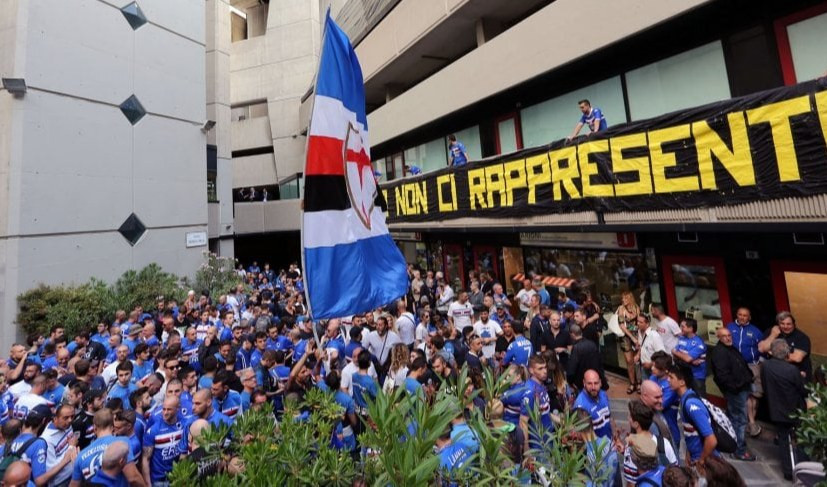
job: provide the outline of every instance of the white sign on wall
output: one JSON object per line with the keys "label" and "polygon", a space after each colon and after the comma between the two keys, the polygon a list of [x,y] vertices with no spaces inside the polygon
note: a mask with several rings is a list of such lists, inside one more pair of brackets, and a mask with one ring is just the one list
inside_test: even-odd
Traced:
{"label": "white sign on wall", "polygon": [[188,232],[186,235],[186,248],[206,246],[208,242],[206,230],[201,232]]}

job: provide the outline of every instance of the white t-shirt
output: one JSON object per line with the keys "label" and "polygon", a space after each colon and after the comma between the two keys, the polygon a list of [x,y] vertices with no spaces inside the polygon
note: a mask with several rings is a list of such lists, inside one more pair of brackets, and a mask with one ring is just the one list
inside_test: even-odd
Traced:
{"label": "white t-shirt", "polygon": [[103,378],[106,387],[108,388],[111,383],[116,380],[117,376],[116,368],[120,363],[119,361],[115,361],[108,365],[104,369],[101,373],[101,377]]}
{"label": "white t-shirt", "polygon": [[413,344],[415,339],[415,331],[416,325],[412,314],[408,312],[404,312],[396,321],[396,328],[400,338],[404,344],[409,345]]}
{"label": "white t-shirt", "polygon": [[15,401],[19,399],[22,396],[29,393],[31,389],[31,385],[23,380],[22,380],[14,384],[9,387],[8,391],[13,397]]}
{"label": "white t-shirt", "polygon": [[671,355],[672,351],[677,344],[678,336],[681,332],[679,325],[675,320],[668,316],[666,316],[663,320],[653,323],[654,327],[658,332],[661,338],[666,353]]}
{"label": "white t-shirt", "polygon": [[[356,363],[350,362],[342,370],[340,387],[347,391],[348,395],[352,396],[353,393],[352,388],[352,377],[358,370]],[[372,362],[368,370],[368,375],[378,381],[378,376]]]}
{"label": "white t-shirt", "polygon": [[12,416],[17,419],[24,420],[35,407],[41,405],[49,405],[49,402],[41,396],[31,393],[27,393],[20,396],[16,403],[15,403]]}
{"label": "white t-shirt", "polygon": [[421,323],[417,326],[415,332],[415,342],[421,345],[426,341],[429,334],[428,326],[423,322],[419,322]]}
{"label": "white t-shirt", "polygon": [[378,360],[380,364],[384,364],[392,349],[395,344],[402,343],[401,339],[397,333],[392,331],[388,330],[384,336],[380,337],[377,331],[371,331],[364,340],[364,348],[374,355]]}
{"label": "white t-shirt", "polygon": [[638,339],[641,344],[640,355],[641,364],[651,362],[651,356],[658,351],[664,351],[664,345],[660,335],[651,327],[646,330],[645,336],[641,336],[638,332]]}
{"label": "white t-shirt", "polygon": [[472,305],[468,302],[462,305],[459,301],[455,301],[449,306],[447,315],[448,314],[453,320],[454,327],[461,332],[465,326],[472,326],[472,321],[474,313]]}
{"label": "white t-shirt", "polygon": [[525,313],[529,312],[530,308],[531,301],[531,297],[536,294],[536,290],[532,289],[527,290],[524,288],[517,293],[516,298],[519,303],[519,307],[522,312]]}
{"label": "white t-shirt", "polygon": [[496,344],[496,337],[502,333],[502,329],[498,323],[490,319],[485,324],[481,320],[474,323],[474,332],[483,339],[490,338],[494,338],[495,340],[488,344],[482,346],[482,355],[486,358],[493,358],[495,352]]}

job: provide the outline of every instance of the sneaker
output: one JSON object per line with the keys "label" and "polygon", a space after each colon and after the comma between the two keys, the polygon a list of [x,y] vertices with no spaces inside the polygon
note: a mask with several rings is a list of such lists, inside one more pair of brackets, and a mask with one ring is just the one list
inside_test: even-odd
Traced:
{"label": "sneaker", "polygon": [[756,459],[755,455],[749,452],[746,452],[740,455],[736,454],[732,454],[731,457],[734,460],[750,462],[755,461]]}
{"label": "sneaker", "polygon": [[748,434],[752,437],[756,437],[760,435],[762,431],[762,427],[756,423],[752,423],[747,425]]}

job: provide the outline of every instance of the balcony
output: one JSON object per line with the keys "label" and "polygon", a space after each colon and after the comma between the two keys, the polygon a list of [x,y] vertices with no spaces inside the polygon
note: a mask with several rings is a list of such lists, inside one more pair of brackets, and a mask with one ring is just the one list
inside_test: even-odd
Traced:
{"label": "balcony", "polygon": [[236,235],[246,235],[300,230],[300,199],[274,201],[234,203],[234,222]]}

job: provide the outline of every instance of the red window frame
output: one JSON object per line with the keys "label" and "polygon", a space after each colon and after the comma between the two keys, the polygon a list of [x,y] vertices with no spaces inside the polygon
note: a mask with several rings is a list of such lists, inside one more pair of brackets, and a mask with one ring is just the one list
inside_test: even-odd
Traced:
{"label": "red window frame", "polygon": [[519,112],[513,112],[495,119],[494,126],[496,151],[497,155],[502,154],[499,127],[500,123],[510,119],[514,119],[515,134],[516,138],[517,148],[519,150],[523,149],[523,145],[521,123]]}
{"label": "red window frame", "polygon": [[675,287],[672,269],[673,264],[681,264],[711,266],[715,268],[716,284],[719,294],[719,302],[721,310],[722,319],[725,324],[732,322],[732,312],[727,279],[725,262],[722,257],[709,257],[678,255],[668,255],[662,257],[662,264],[667,311],[671,317],[679,318],[679,313],[674,288]]}
{"label": "red window frame", "polygon": [[792,85],[797,83],[789,38],[787,31],[788,26],[799,22],[822,14],[827,12],[827,2],[822,3],[778,19],[773,23],[783,79],[785,85]]}

